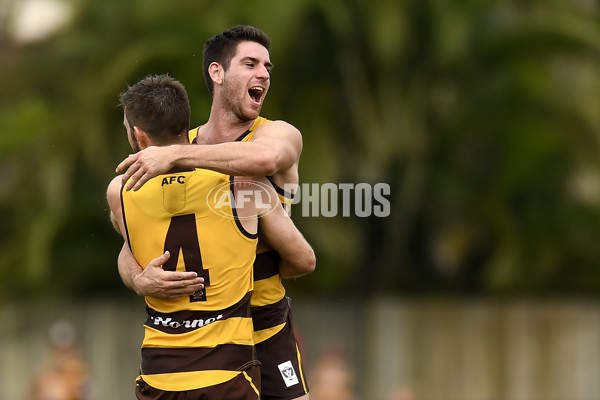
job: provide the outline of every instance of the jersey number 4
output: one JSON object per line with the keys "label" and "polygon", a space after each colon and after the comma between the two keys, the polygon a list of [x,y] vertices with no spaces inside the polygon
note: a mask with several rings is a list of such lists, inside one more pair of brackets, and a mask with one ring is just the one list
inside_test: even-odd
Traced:
{"label": "jersey number 4", "polygon": [[[180,251],[183,253],[183,260],[186,271],[192,271],[196,272],[198,276],[204,278],[204,282],[205,288],[210,285],[210,280],[209,271],[203,268],[202,260],[196,224],[196,219],[194,214],[188,214],[179,216],[172,217],[165,240],[164,251],[170,251],[170,258],[163,266],[164,270],[171,271],[175,271],[179,257]],[[206,292],[203,288],[190,296],[190,302],[202,301],[206,301]]]}

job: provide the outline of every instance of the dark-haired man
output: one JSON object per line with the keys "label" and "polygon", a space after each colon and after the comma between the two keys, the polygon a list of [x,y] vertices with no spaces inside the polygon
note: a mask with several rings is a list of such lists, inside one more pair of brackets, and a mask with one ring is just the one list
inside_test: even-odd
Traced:
{"label": "dark-haired man", "polygon": [[[211,112],[207,123],[195,129],[190,136],[198,146],[173,146],[149,149],[130,156],[117,167],[119,171],[128,168],[124,178],[131,179],[127,189],[137,190],[150,178],[175,166],[205,168],[234,175],[268,176],[285,206],[289,208],[293,195],[293,190],[283,190],[298,185],[298,163],[302,148],[302,136],[296,128],[284,121],[270,121],[260,116],[262,105],[269,88],[272,64],[269,57],[270,40],[264,32],[251,26],[237,26],[208,40],[205,45],[203,55],[203,67],[206,83],[212,96]],[[279,255],[261,240],[254,268],[255,289],[252,298],[252,311],[255,332],[254,336],[258,358],[261,362],[262,394],[264,400],[308,399],[308,387],[302,366],[301,353],[293,330],[289,302],[280,278],[296,276],[311,272],[315,266],[294,269],[279,263]],[[142,271],[125,249],[120,256],[120,273],[125,283],[139,293],[151,291],[160,296],[181,295],[179,291],[171,291],[164,272],[157,267]],[[200,286],[197,279],[180,276],[183,282],[189,283],[190,291]],[[158,266],[162,260],[155,260],[153,265]],[[146,271],[155,275],[144,277]]]}
{"label": "dark-haired man", "polygon": [[[138,261],[144,266],[164,251],[173,255],[164,266],[165,270],[192,271],[204,279],[204,288],[184,297],[168,298],[146,297],[148,315],[142,349],[142,365],[136,388],[136,397],[143,400],[162,399],[252,400],[260,398],[260,373],[255,357],[250,302],[253,286],[252,270],[256,252],[258,229],[257,214],[261,219],[261,232],[285,259],[298,264],[314,264],[314,253],[279,204],[279,199],[265,178],[232,177],[215,171],[195,169],[188,170],[176,169],[150,180],[138,191],[124,191],[121,177],[116,177],[109,186],[107,196],[113,221],[126,240],[126,244]],[[191,147],[188,140],[190,110],[185,90],[181,84],[166,75],[147,77],[129,88],[121,96],[128,139],[135,152],[151,146],[181,145]],[[266,201],[267,208],[258,209]]]}

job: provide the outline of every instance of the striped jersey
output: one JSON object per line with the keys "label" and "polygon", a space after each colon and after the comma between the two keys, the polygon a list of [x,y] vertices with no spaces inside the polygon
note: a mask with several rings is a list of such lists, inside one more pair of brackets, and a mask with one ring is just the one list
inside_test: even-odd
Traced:
{"label": "striped jersey", "polygon": [[[280,257],[278,253],[259,240],[254,268],[254,288],[251,299],[253,324],[254,328],[254,342],[259,343],[268,339],[278,333],[285,325],[288,302],[279,272]],[[257,128],[271,121],[262,117],[258,117],[248,131],[246,131],[237,141],[251,141]],[[293,195],[271,182],[287,212],[290,211]],[[192,143],[198,134],[199,128],[194,128],[189,133],[189,138]]]}
{"label": "striped jersey", "polygon": [[231,194],[232,184],[229,176],[209,170],[195,170],[161,175],[150,180],[137,191],[121,191],[121,199],[127,238],[132,252],[140,265],[144,266],[168,249],[171,259],[162,267],[166,270],[195,271],[205,280],[205,289],[191,296],[174,299],[145,298],[147,313],[142,350],[141,376],[150,386],[167,391],[195,390],[225,382],[237,376],[245,367],[255,363],[252,320],[250,314],[250,299],[253,287],[252,270],[257,244],[256,235],[248,234],[234,217],[235,210],[231,206]]}

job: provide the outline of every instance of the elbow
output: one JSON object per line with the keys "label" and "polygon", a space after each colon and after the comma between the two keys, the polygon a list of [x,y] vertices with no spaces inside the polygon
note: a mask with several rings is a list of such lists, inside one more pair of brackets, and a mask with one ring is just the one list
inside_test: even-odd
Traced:
{"label": "elbow", "polygon": [[316,257],[314,252],[311,248],[310,251],[307,255],[303,264],[302,269],[303,274],[308,274],[313,272],[316,268]]}
{"label": "elbow", "polygon": [[266,176],[271,176],[276,174],[279,169],[278,167],[277,169],[277,160],[273,157],[267,157],[263,162],[263,166],[262,164],[264,174],[260,174]]}
{"label": "elbow", "polygon": [[261,152],[254,164],[257,168],[256,173],[257,176],[271,176],[277,173],[280,169],[280,161],[277,153],[272,151],[264,151],[266,152]]}
{"label": "elbow", "polygon": [[286,259],[282,260],[280,267],[280,274],[282,278],[297,278],[311,273],[315,270],[316,264],[316,258],[314,253],[312,249],[309,251],[301,255],[297,255],[291,258]]}

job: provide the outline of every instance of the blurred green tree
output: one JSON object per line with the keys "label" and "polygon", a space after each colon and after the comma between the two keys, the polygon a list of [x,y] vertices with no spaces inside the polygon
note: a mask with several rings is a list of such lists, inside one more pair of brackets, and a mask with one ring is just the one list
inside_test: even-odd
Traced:
{"label": "blurred green tree", "polygon": [[396,1],[332,1],[320,4],[304,16],[304,32],[288,50],[286,72],[302,61],[301,69],[315,74],[300,74],[285,84],[295,94],[285,115],[301,110],[311,118],[301,120],[305,141],[301,179],[308,182],[390,182],[391,215],[387,218],[314,218],[302,225],[321,249],[319,272],[305,279],[337,292],[449,293],[470,294],[596,292],[600,286],[600,250],[593,243],[599,232],[600,180],[597,157],[598,116],[594,111],[599,101],[598,28],[598,7],[585,2],[507,1],[482,2]]}
{"label": "blurred green tree", "polygon": [[268,32],[273,41],[271,56],[275,66],[264,116],[290,121],[303,132],[305,145],[300,170],[302,183],[390,183],[391,214],[386,218],[302,216],[302,204],[294,205],[293,217],[316,249],[319,263],[316,273],[290,284],[296,289],[320,293],[428,293],[583,292],[595,295],[600,288],[600,250],[593,241],[600,233],[600,171],[597,159],[600,97],[598,7],[588,2],[533,1],[454,1],[334,0],[326,2],[295,0],[284,2],[116,0],[73,0],[73,19],[65,29],[41,41],[25,44],[14,41],[9,32],[9,14],[18,2],[7,2],[0,26],[0,180],[0,298],[56,295],[83,296],[126,292],[117,276],[116,259],[122,241],[109,224],[104,193],[116,165],[129,151],[116,98],[130,84],[150,73],[169,73],[186,84],[193,110],[192,125],[204,122],[211,104],[201,73],[201,46],[207,38],[237,23],[253,24]]}

